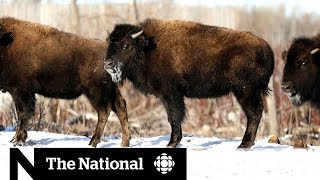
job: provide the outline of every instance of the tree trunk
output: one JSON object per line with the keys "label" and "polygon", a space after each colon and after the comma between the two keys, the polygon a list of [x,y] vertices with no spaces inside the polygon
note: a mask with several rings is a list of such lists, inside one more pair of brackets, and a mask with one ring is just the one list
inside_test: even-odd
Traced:
{"label": "tree trunk", "polygon": [[77,34],[81,33],[80,32],[79,19],[80,18],[78,5],[77,4],[77,0],[72,0],[71,4],[72,14],[72,31]]}
{"label": "tree trunk", "polygon": [[135,0],[133,0],[133,6],[134,10],[135,20],[136,22],[140,22],[138,21],[140,20],[139,13],[137,5],[137,1]]}
{"label": "tree trunk", "polygon": [[[267,98],[268,114],[268,118],[267,118],[269,122],[269,133],[270,135],[274,135],[278,136],[279,134],[279,123],[277,119],[276,104],[275,98],[274,91],[271,91],[269,97]],[[269,88],[273,90],[273,76],[271,76],[269,84]]]}

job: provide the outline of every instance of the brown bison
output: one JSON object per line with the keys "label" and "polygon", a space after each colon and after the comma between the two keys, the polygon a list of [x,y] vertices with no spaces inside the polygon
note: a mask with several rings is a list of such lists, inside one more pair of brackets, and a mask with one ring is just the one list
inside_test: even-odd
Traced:
{"label": "brown bison", "polygon": [[11,18],[0,18],[0,89],[11,94],[16,107],[19,123],[16,133],[12,140],[13,144],[21,144],[25,142],[27,137],[28,120],[33,116],[35,108],[35,94],[39,94],[51,98],[74,99],[84,94],[98,113],[98,123],[90,144],[95,147],[99,142],[109,115],[111,110],[115,112],[119,118],[122,126],[122,146],[128,146],[130,138],[126,108],[126,103],[122,96],[116,84],[112,82],[110,75],[103,68],[103,64],[105,57],[105,49],[108,43],[98,40],[83,38],[74,34],[62,32],[54,28],[43,25]]}
{"label": "brown bison", "polygon": [[262,115],[263,107],[263,99],[268,93],[268,83],[274,68],[274,57],[272,49],[266,41],[255,36],[248,32],[242,32],[220,27],[202,25],[198,23],[175,20],[164,20],[148,19],[138,25],[122,24],[116,25],[107,40],[110,44],[107,50],[105,68],[111,75],[114,82],[120,82],[126,78],[130,80],[135,87],[146,94],[152,94],[161,99],[167,112],[169,121],[171,125],[171,137],[168,147],[175,147],[181,140],[182,136],[181,123],[185,117],[186,111],[183,97],[194,98],[214,98],[223,96],[233,92],[247,117],[247,127],[240,148],[250,148],[254,143],[258,126]]}
{"label": "brown bison", "polygon": [[310,102],[315,105],[320,106],[320,55],[320,33],[316,36],[312,37],[300,37],[294,40],[290,47],[288,51],[284,51],[282,54],[282,59],[284,59],[286,63],[284,68],[283,79],[281,86],[283,91],[288,95],[291,101],[295,105],[300,105],[306,102]]}

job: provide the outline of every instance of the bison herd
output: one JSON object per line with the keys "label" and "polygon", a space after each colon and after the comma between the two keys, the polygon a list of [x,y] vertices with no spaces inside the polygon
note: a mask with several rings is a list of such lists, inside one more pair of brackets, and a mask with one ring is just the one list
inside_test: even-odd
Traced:
{"label": "bison herd", "polygon": [[[126,78],[141,92],[153,95],[160,99],[165,108],[171,128],[171,137],[167,147],[176,147],[182,139],[181,123],[185,120],[186,112],[184,98],[217,98],[233,92],[247,118],[247,127],[239,148],[250,148],[254,143],[264,107],[264,100],[269,93],[268,84],[274,69],[274,57],[273,50],[267,42],[249,32],[243,32],[221,27],[203,25],[198,23],[176,20],[165,20],[149,19],[137,24],[120,24],[116,25],[106,41],[85,38],[74,34],[64,32],[48,26],[8,17],[0,18],[0,90],[10,93],[14,102],[19,121],[15,135],[11,141],[16,145],[24,144],[27,138],[28,121],[32,118],[35,108],[35,93],[51,98],[74,99],[81,95],[85,95],[98,114],[98,122],[93,136],[89,144],[96,147],[100,140],[110,112],[114,111],[120,120],[122,131],[122,146],[129,146],[130,136],[127,113],[126,103],[120,92],[119,87]],[[282,86],[283,91],[287,94],[294,105],[300,105],[308,101],[320,107],[320,35],[312,37],[301,37],[294,39],[289,49],[281,54],[285,63]]]}

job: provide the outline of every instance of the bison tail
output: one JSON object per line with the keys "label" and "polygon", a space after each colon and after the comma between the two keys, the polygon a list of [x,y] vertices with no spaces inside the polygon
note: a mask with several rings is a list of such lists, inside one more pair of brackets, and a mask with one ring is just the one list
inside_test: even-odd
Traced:
{"label": "bison tail", "polygon": [[10,45],[13,41],[13,33],[11,32],[5,32],[5,31],[0,25],[0,46],[6,46]]}
{"label": "bison tail", "polygon": [[266,69],[266,78],[263,84],[264,87],[262,93],[263,96],[268,96],[270,95],[272,91],[268,86],[269,81],[271,80],[274,69],[275,60],[274,59],[274,53],[270,45],[268,43],[267,45],[267,50],[264,54],[264,58],[266,63],[265,65]]}

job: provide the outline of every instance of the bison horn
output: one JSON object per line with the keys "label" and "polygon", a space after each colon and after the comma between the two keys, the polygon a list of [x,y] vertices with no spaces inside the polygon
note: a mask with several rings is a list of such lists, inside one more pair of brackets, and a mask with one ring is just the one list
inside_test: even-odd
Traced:
{"label": "bison horn", "polygon": [[315,48],[317,49],[314,49],[309,53],[314,54],[320,50],[319,48]]}
{"label": "bison horn", "polygon": [[135,39],[136,38],[143,33],[143,30],[140,31],[136,33],[132,34],[131,35],[132,39]]}

